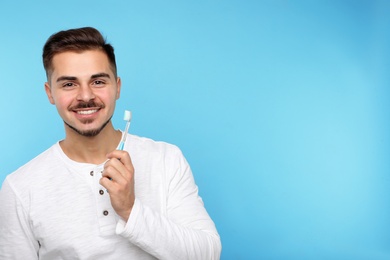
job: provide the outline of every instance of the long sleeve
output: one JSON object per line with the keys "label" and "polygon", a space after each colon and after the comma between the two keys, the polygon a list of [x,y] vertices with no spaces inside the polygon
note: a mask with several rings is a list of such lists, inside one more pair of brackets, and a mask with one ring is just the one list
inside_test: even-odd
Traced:
{"label": "long sleeve", "polygon": [[32,259],[30,260],[38,259],[38,254],[37,254],[39,246],[38,241],[35,240],[30,228],[28,217],[26,210],[6,179],[0,191],[0,259],[12,259],[17,260]]}
{"label": "long sleeve", "polygon": [[174,171],[167,175],[166,186],[166,215],[154,211],[137,199],[136,200],[129,219],[127,223],[120,221],[117,226],[117,234],[127,238],[131,243],[136,245],[145,251],[159,259],[220,259],[221,245],[220,238],[213,223],[205,209],[202,201],[198,194],[198,190],[189,166],[179,150],[177,150],[175,155],[172,160],[165,162],[165,166],[169,165],[173,165]]}

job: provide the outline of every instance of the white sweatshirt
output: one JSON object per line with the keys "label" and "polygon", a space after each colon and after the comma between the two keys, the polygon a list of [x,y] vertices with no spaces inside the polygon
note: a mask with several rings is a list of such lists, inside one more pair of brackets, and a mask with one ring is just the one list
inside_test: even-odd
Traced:
{"label": "white sweatshirt", "polygon": [[125,148],[130,154],[135,170],[135,190],[136,200],[127,224],[118,217],[112,207],[106,190],[99,183],[103,166],[76,162],[68,158],[57,143],[7,177],[0,192],[0,259],[40,259],[44,260],[69,259],[95,260],[102,259],[195,259],[199,260],[219,259],[221,250],[221,242],[214,224],[207,213],[200,197],[189,166],[179,149],[175,146],[128,134]]}

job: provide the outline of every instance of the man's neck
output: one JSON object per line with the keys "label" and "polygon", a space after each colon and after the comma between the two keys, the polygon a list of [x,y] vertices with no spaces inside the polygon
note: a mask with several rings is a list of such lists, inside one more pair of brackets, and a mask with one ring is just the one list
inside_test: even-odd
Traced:
{"label": "man's neck", "polygon": [[77,133],[73,130],[65,126],[66,134],[66,138],[59,143],[64,153],[71,159],[78,162],[88,163],[95,164],[99,164],[103,163],[107,159],[105,155],[116,149],[120,141],[121,137],[121,132],[114,129],[111,122],[99,133],[99,134],[93,137],[89,137],[83,136]]}

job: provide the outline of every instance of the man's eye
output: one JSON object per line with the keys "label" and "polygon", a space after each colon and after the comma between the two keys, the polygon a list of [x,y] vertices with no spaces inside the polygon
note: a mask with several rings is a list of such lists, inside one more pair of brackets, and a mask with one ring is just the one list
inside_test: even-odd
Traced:
{"label": "man's eye", "polygon": [[73,83],[69,82],[64,84],[63,83],[63,87],[68,88],[68,87],[72,87],[75,85]]}
{"label": "man's eye", "polygon": [[100,80],[96,80],[95,82],[94,80],[94,85],[103,85],[104,83],[104,82]]}

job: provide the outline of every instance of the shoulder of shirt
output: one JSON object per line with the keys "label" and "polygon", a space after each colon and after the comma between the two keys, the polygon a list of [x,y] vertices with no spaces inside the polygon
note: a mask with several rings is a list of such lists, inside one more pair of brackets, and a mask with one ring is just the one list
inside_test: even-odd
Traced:
{"label": "shoulder of shirt", "polygon": [[32,176],[40,172],[45,172],[46,169],[51,168],[58,163],[58,159],[56,160],[55,150],[58,143],[53,145],[49,148],[16,170],[7,176],[6,179],[11,182],[20,182],[29,181],[33,178],[38,177],[40,176]]}
{"label": "shoulder of shirt", "polygon": [[130,146],[135,149],[138,150],[147,150],[150,152],[154,152],[152,151],[159,152],[168,152],[181,153],[181,152],[180,148],[176,145],[162,141],[157,141],[150,138],[137,136],[138,135],[128,134],[130,137]]}

